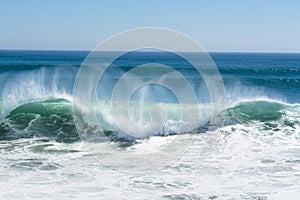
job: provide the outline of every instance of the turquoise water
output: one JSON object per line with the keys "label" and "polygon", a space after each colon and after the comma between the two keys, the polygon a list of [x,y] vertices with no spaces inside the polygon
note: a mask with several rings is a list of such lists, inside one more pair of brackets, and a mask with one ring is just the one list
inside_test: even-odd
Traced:
{"label": "turquoise water", "polygon": [[[88,53],[77,51],[2,51],[0,53],[0,158],[0,195],[7,199],[40,197],[48,199],[59,198],[81,198],[97,199],[98,197],[118,199],[122,197],[126,199],[136,194],[138,199],[152,198],[154,194],[159,198],[172,199],[210,198],[229,199],[234,198],[279,199],[283,196],[299,197],[300,156],[300,54],[268,53],[210,53],[219,70],[225,84],[226,106],[221,112],[226,114],[224,126],[217,128],[221,135],[218,143],[205,158],[200,157],[197,153],[206,136],[210,116],[205,114],[210,101],[209,93],[202,78],[190,64],[176,55],[164,52],[136,52],[125,54],[111,65],[100,82],[96,95],[96,112],[109,142],[102,145],[114,145],[126,152],[133,149],[156,148],[157,142],[166,143],[171,138],[177,136],[185,140],[193,140],[193,144],[179,160],[156,172],[137,176],[120,172],[113,167],[105,166],[97,161],[85,147],[85,142],[80,140],[74,122],[72,108],[73,86],[77,72]],[[189,105],[189,109],[202,108],[204,113],[200,118],[199,127],[191,133],[181,132],[177,127],[181,122],[175,113],[179,108],[178,99],[169,91],[156,85],[134,93],[131,99],[133,103],[131,110],[134,120],[148,122],[150,118],[140,114],[140,110],[147,109],[153,102],[162,104],[166,108],[167,120],[162,131],[144,139],[129,137],[120,132],[111,120],[108,108],[114,85],[125,73],[136,66],[148,63],[160,63],[171,67],[184,75],[197,93],[198,105]],[[146,73],[143,78],[159,76],[160,72],[157,68],[152,74]],[[113,55],[110,51],[99,62],[106,62],[106,58]],[[92,131],[93,127],[88,127],[87,132]]]}

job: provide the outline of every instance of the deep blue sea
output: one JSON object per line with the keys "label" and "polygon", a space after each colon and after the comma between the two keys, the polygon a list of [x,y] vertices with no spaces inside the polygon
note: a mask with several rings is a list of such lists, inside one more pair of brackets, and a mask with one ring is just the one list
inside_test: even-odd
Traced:
{"label": "deep blue sea", "polygon": [[[135,175],[121,171],[111,163],[99,162],[86,147],[88,142],[80,139],[74,122],[73,111],[73,101],[74,85],[77,73],[89,52],[85,51],[30,51],[0,50],[0,199],[33,198],[54,199],[58,198],[69,199],[118,199],[123,198],[154,199],[281,199],[287,197],[296,198],[300,193],[300,53],[209,53],[221,75],[225,90],[224,109],[216,114],[225,116],[223,125],[213,130],[206,129],[212,116],[206,112],[206,106],[210,104],[210,94],[203,79],[190,63],[173,53],[148,51],[127,53],[110,64],[97,87],[94,108],[102,130],[95,130],[94,126],[88,123],[83,125],[86,135],[103,132],[109,140],[101,143],[105,156],[116,159],[107,148],[115,148],[123,152],[133,152],[156,151],[177,136],[177,141],[193,141],[182,155],[173,162],[165,164],[164,168],[155,170],[150,173]],[[199,126],[192,130],[177,128],[186,126],[195,119],[193,115],[181,120],[176,114],[180,101],[171,91],[158,85],[137,88],[132,95],[131,120],[144,125],[150,122],[156,117],[164,120],[163,127],[158,131],[145,137],[129,136],[121,132],[113,118],[109,108],[116,82],[137,66],[148,63],[159,63],[170,67],[183,75],[196,93],[197,104],[189,105],[188,101],[183,102],[189,113],[198,108],[205,113],[200,116]],[[209,135],[218,133],[218,141],[204,156],[200,155],[202,145],[209,140]],[[165,108],[166,116],[150,117],[147,114],[153,103],[158,103]],[[152,77],[158,77],[164,72],[154,66],[150,73],[145,71],[139,81],[147,80]],[[107,51],[99,62],[104,63],[113,53]],[[134,162],[128,162],[124,169],[135,168]],[[139,167],[150,163],[138,163]],[[123,124],[131,126],[126,120]]]}

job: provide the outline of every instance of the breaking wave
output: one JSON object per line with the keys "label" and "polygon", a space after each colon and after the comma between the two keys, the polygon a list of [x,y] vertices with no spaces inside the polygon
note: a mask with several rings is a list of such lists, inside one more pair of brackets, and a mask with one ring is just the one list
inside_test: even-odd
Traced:
{"label": "breaking wave", "polygon": [[[74,123],[72,106],[72,102],[65,99],[52,99],[41,101],[35,101],[23,104],[16,107],[12,110],[0,121],[0,140],[10,140],[22,138],[43,137],[60,142],[64,142],[68,143],[80,140]],[[296,104],[286,104],[281,102],[268,100],[253,100],[251,101],[241,102],[229,107],[225,110],[226,114],[225,126],[235,124],[260,124],[266,128],[270,128],[277,131],[284,127],[288,127],[293,130],[299,129],[300,123],[300,105]],[[102,130],[106,135],[112,139],[131,139],[119,133],[114,127],[114,121],[108,116],[109,112],[107,108],[107,103],[101,102],[97,111],[100,121],[103,125],[104,129]],[[175,128],[181,123],[175,119],[165,122],[163,130],[157,135],[162,136],[172,134],[182,134]],[[201,126],[195,132],[201,132],[205,131],[205,124],[209,123],[209,116],[203,114]],[[167,108],[167,112],[171,113],[179,109],[179,104],[169,104],[163,107]],[[194,108],[199,107],[199,105],[194,105]],[[87,127],[91,130],[94,127]],[[193,105],[189,107],[192,109]],[[136,109],[140,109],[138,106]]]}

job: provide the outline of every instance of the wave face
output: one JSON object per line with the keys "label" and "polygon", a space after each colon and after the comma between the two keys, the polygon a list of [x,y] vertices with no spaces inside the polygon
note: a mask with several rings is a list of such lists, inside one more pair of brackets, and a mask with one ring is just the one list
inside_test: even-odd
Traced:
{"label": "wave face", "polygon": [[285,133],[287,128],[288,130],[287,134],[295,133],[299,132],[300,124],[299,118],[300,114],[300,105],[298,104],[290,105],[292,104],[286,104],[281,102],[267,101],[252,101],[248,102],[244,102],[226,110],[227,115],[227,119],[229,123],[237,124],[241,124],[249,126],[261,126],[262,130],[272,130],[275,132],[281,132]]}
{"label": "wave face", "polygon": [[[80,140],[74,122],[72,110],[72,103],[64,99],[56,99],[26,103],[15,108],[2,120],[0,126],[0,140],[9,140],[23,138],[39,137],[46,138],[60,142],[74,142]],[[240,124],[248,125],[260,123],[262,129],[271,129],[275,131],[281,131],[287,127],[294,132],[299,130],[300,120],[300,105],[292,105],[271,101],[249,101],[247,102],[242,102],[225,110],[226,116],[225,125]],[[109,103],[99,102],[97,112],[100,117],[102,128],[106,135],[113,140],[126,140],[131,138],[121,133],[115,126],[114,122],[109,115]],[[163,129],[156,135],[170,135],[178,133],[177,128],[181,124],[175,119],[165,123]],[[180,108],[178,104],[163,105],[167,112],[171,113]],[[204,116],[202,124],[204,125],[199,127],[199,131],[205,129],[205,124],[209,122],[209,116]],[[140,108],[138,105],[134,112],[139,113]],[[198,104],[193,107],[197,108]]]}
{"label": "wave face", "polygon": [[228,115],[231,119],[236,121],[240,123],[248,123],[254,121],[259,121],[263,122],[272,121],[278,121],[284,114],[284,110],[289,108],[290,106],[285,105],[281,103],[276,102],[260,101],[252,101],[254,102],[250,102],[242,103],[234,107],[227,110]]}
{"label": "wave face", "polygon": [[33,102],[27,103],[19,106],[12,110],[6,118],[1,122],[0,129],[1,134],[0,137],[3,140],[7,140],[23,138],[42,137],[58,141],[59,142],[72,142],[80,140],[74,125],[72,113],[72,105],[69,101],[62,99],[55,99],[57,100],[52,100]]}

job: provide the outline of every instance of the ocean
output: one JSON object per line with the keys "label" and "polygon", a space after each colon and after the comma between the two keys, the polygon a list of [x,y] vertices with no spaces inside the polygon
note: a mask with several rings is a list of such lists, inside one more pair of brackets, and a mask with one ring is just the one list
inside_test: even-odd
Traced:
{"label": "ocean", "polygon": [[[209,53],[221,74],[225,91],[224,108],[220,111],[224,118],[223,125],[209,130],[207,125],[212,117],[209,113],[211,95],[203,79],[190,63],[173,53],[148,51],[128,53],[113,62],[98,82],[93,108],[106,139],[102,141],[87,141],[77,132],[78,128],[85,129],[84,135],[100,133],[90,124],[85,124],[81,128],[74,121],[73,102],[74,85],[77,73],[89,52],[85,51],[32,51],[0,50],[0,199],[187,199],[299,199],[300,193],[300,53]],[[155,132],[148,130],[147,134],[140,137],[137,129],[130,129],[133,133],[128,135],[118,128],[112,117],[110,100],[114,93],[114,85],[128,72],[136,67],[148,63],[159,63],[170,67],[183,75],[196,93],[197,104],[190,105],[186,96],[184,103],[172,91],[154,83],[148,87],[141,83],[131,95],[130,114],[131,120],[144,126],[151,122],[153,116],[159,117],[165,121],[162,128]],[[149,165],[147,151],[156,152],[163,146],[172,142],[175,137],[177,142],[174,148],[184,143],[189,143],[181,154],[170,159],[166,153],[164,165],[144,172],[134,173],[135,166],[145,167]],[[185,125],[194,120],[194,115],[187,116],[183,121],[177,114],[181,103],[190,113],[199,107],[202,115],[195,117],[199,120],[198,127],[191,129],[182,129]],[[144,156],[141,162],[131,161],[118,163],[118,151],[125,155],[138,152]],[[164,71],[154,67],[149,73],[145,70],[141,79],[147,80],[153,77],[159,77]],[[149,111],[157,103],[165,109],[165,116],[149,115]],[[209,144],[209,135],[218,135],[217,139],[203,155],[203,144]],[[101,152],[94,153],[88,148],[92,144],[100,148]],[[113,53],[107,51],[102,60],[96,61],[104,63]],[[185,91],[181,89],[180,94],[184,97]],[[115,115],[124,108],[117,108]],[[125,120],[125,126],[130,124]]]}

